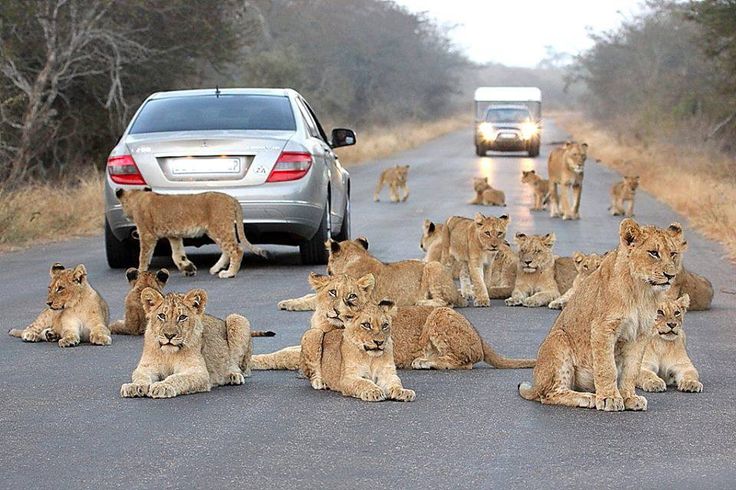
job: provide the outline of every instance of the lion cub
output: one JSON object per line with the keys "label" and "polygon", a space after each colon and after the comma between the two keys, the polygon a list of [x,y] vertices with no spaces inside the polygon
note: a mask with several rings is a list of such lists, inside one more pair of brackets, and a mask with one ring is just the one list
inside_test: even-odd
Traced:
{"label": "lion cub", "polygon": [[549,199],[549,180],[544,179],[536,174],[535,170],[531,170],[529,171],[522,171],[521,183],[530,185],[533,189],[534,193],[535,203],[531,210],[534,211],[540,211],[546,209],[546,206]]}
{"label": "lion cub", "polygon": [[89,283],[85,266],[81,264],[72,269],[65,269],[63,265],[55,262],[50,269],[51,280],[48,289],[47,306],[31,324],[24,329],[12,329],[8,332],[11,336],[22,338],[25,342],[58,341],[59,347],[73,347],[83,341],[98,345],[111,345],[112,339],[108,328],[109,310],[107,303]]}
{"label": "lion cub", "polygon": [[145,330],[147,321],[141,300],[141,292],[145,289],[150,287],[162,293],[169,278],[169,271],[164,268],[155,272],[143,271],[142,272],[135,268],[130,268],[126,270],[126,277],[131,288],[125,297],[124,308],[124,316],[123,320],[117,320],[110,325],[110,329],[113,334],[128,335],[142,335]]}
{"label": "lion cub", "polygon": [[476,195],[469,203],[475,205],[499,206],[506,207],[505,199],[505,195],[502,190],[495,189],[489,184],[487,177],[482,178],[473,178],[473,185]]}
{"label": "lion cub", "polygon": [[[579,212],[584,174],[584,165],[587,158],[588,146],[585,142],[581,144],[568,141],[561,147],[556,148],[550,153],[548,161],[548,173],[550,185],[550,217],[557,217],[562,216],[562,220],[576,220],[580,218]],[[572,205],[569,204],[568,196],[571,190],[573,200]]]}
{"label": "lion cub", "polygon": [[516,233],[515,241],[519,248],[516,279],[512,296],[504,301],[507,306],[518,306],[535,307],[546,306],[552,301],[560,297],[560,292],[555,276],[555,255],[551,252],[556,239],[554,232],[543,236],[534,235],[528,236],[523,233]]}
{"label": "lion cub", "polygon": [[603,257],[594,253],[586,255],[581,252],[574,252],[572,258],[576,268],[577,274],[573,281],[572,285],[563,295],[549,303],[548,307],[551,309],[563,309],[571,297],[584,279],[597,270],[601,263]]}
{"label": "lion cub", "polygon": [[171,247],[173,260],[179,270],[187,276],[196,275],[196,267],[187,257],[184,250],[183,239],[200,237],[206,234],[222,249],[222,256],[208,271],[213,275],[217,274],[221,278],[233,278],[239,270],[244,253],[241,244],[257,255],[267,256],[264,251],[248,242],[244,232],[242,209],[237,199],[221,192],[210,192],[186,195],[170,195],[158,194],[148,190],[131,190],[117,189],[116,196],[121,203],[126,215],[135,222],[140,242],[139,271],[147,271],[157,241],[162,238],[167,238]]}
{"label": "lion cub", "polygon": [[684,316],[689,304],[689,296],[686,294],[676,300],[666,301],[660,304],[655,323],[656,335],[652,338],[645,351],[637,381],[637,386],[647,392],[659,392],[666,391],[668,385],[676,385],[679,391],[688,392],[701,392],[703,388],[698,372],[694,366],[686,351],[686,339],[683,327]]}
{"label": "lion cub", "polygon": [[[407,184],[409,165],[397,166],[385,170],[380,174],[377,186],[374,193],[374,201],[378,202],[380,192],[386,184],[389,188],[391,202],[405,202],[409,196],[409,190]],[[403,192],[403,197],[400,198],[399,191]]]}
{"label": "lion cub", "polygon": [[123,384],[120,391],[121,397],[136,397],[169,398],[185,394],[210,391],[212,387],[228,384],[237,385],[244,383],[244,374],[249,375],[252,349],[249,321],[244,317],[233,313],[223,320],[204,314],[208,295],[201,289],[194,289],[184,294],[170,292],[165,296],[153,288],[145,288],[140,296],[149,323],[145,331],[143,351],[139,364],[132,374],[132,383]]}
{"label": "lion cub", "polygon": [[[635,193],[639,185],[639,176],[624,176],[623,180],[613,185],[611,189],[611,204],[609,210],[613,216],[625,215],[629,217],[633,216]],[[626,210],[623,209],[626,204]]]}

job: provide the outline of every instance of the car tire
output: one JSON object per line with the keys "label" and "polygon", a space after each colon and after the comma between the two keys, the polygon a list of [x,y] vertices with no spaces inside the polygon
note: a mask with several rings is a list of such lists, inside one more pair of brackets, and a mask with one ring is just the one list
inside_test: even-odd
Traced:
{"label": "car tire", "polygon": [[328,253],[325,246],[325,242],[330,238],[330,208],[329,201],[326,207],[319,227],[314,236],[300,245],[300,249],[301,261],[303,265],[323,265],[327,263],[328,257]]}
{"label": "car tire", "polygon": [[350,197],[351,196],[347,195],[345,208],[343,218],[343,222],[339,233],[333,237],[337,241],[341,241],[350,240],[351,236],[351,214]]}
{"label": "car tire", "polygon": [[137,267],[138,263],[139,247],[138,243],[133,240],[118,240],[113,233],[107,219],[105,219],[105,233],[104,237],[107,262],[110,268],[117,269],[132,267]]}
{"label": "car tire", "polygon": [[540,152],[540,147],[541,143],[539,138],[534,138],[531,143],[528,152],[528,156],[533,158],[539,156]]}
{"label": "car tire", "polygon": [[485,156],[487,151],[487,148],[482,144],[476,144],[476,155],[479,156]]}

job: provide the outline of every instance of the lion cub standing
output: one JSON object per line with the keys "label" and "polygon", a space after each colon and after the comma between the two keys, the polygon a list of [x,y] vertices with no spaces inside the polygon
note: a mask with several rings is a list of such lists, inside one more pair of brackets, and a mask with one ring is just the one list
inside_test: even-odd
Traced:
{"label": "lion cub standing", "polygon": [[122,204],[125,214],[135,222],[140,242],[139,271],[147,271],[157,241],[162,238],[168,238],[172,252],[172,258],[178,269],[188,276],[196,275],[196,266],[186,257],[182,239],[199,237],[206,234],[222,249],[222,256],[209,270],[210,274],[217,274],[221,278],[233,278],[239,271],[243,255],[242,243],[254,253],[266,257],[265,252],[259,248],[254,246],[245,238],[242,209],[237,199],[221,192],[209,192],[187,195],[170,195],[158,194],[148,190],[131,190],[117,189],[116,196]]}
{"label": "lion cub standing", "polygon": [[473,178],[473,185],[476,195],[469,203],[475,205],[499,206],[506,207],[505,199],[505,195],[502,190],[495,189],[489,184],[487,177],[482,178]]}
{"label": "lion cub standing", "polygon": [[546,209],[546,206],[549,199],[549,180],[544,179],[536,174],[535,170],[531,170],[529,171],[522,171],[521,183],[530,185],[533,189],[534,193],[535,203],[531,210],[534,211],[538,211]]}
{"label": "lion cub standing", "polygon": [[65,269],[63,265],[55,262],[50,269],[51,280],[48,289],[47,308],[28,326],[24,330],[12,329],[8,332],[11,336],[22,338],[25,342],[58,341],[59,347],[73,347],[84,341],[98,345],[111,345],[112,339],[108,328],[109,316],[109,308],[105,301],[89,283],[85,266],[81,264],[72,269]]}
{"label": "lion cub standing", "polygon": [[[551,200],[550,211],[550,217],[556,217],[562,216],[562,220],[575,220],[580,218],[579,211],[584,173],[584,165],[587,158],[588,145],[568,141],[561,147],[556,148],[550,153],[548,161],[548,171],[550,186],[550,196]],[[568,196],[572,190],[573,200],[572,207],[569,203]],[[561,187],[559,195],[557,189]]]}
{"label": "lion cub standing", "polygon": [[204,313],[207,300],[206,292],[198,288],[183,294],[170,292],[165,296],[155,289],[146,287],[140,295],[148,321],[145,333],[142,357],[132,375],[132,383],[122,384],[120,392],[122,397],[172,398],[179,395],[209,391],[214,387],[226,384],[237,385],[244,383],[244,374],[249,375],[252,347],[249,322],[244,316],[231,314],[224,321]]}
{"label": "lion cub standing", "polygon": [[[611,189],[611,204],[609,210],[613,216],[625,215],[629,217],[633,216],[635,193],[639,183],[639,176],[624,176],[623,180],[613,185]],[[626,204],[626,210],[623,209]]]}
{"label": "lion cub standing", "polygon": [[703,388],[698,372],[689,357],[686,350],[686,339],[683,327],[684,316],[689,304],[689,296],[686,294],[676,300],[669,300],[660,304],[655,323],[656,335],[651,340],[645,351],[639,376],[637,380],[637,386],[647,392],[657,392],[666,391],[668,385],[676,385],[679,391],[688,392],[701,392]]}
{"label": "lion cub standing", "polygon": [[[408,177],[409,165],[397,166],[385,170],[380,174],[377,186],[374,193],[374,201],[378,202],[380,193],[385,184],[389,186],[390,198],[391,202],[405,202],[409,196],[409,191],[407,183]],[[399,191],[403,192],[403,197],[400,198]]]}

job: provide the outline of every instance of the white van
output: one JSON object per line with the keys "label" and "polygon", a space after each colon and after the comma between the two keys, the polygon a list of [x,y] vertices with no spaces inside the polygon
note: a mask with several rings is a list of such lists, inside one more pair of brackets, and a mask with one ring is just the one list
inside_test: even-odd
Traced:
{"label": "white van", "polygon": [[478,87],[475,92],[475,144],[477,156],[484,156],[488,150],[501,151],[526,151],[531,158],[539,155],[541,140],[541,89],[534,87]]}

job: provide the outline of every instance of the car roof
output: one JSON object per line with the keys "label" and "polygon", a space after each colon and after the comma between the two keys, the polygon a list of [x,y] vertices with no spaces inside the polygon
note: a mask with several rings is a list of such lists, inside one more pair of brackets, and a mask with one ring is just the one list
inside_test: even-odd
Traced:
{"label": "car roof", "polygon": [[[287,88],[219,88],[220,95],[255,95],[278,96],[288,96],[299,95],[295,90]],[[215,95],[217,88],[208,88],[206,89],[195,89],[168,91],[157,92],[149,96],[149,100],[154,99],[195,96],[208,95]]]}

